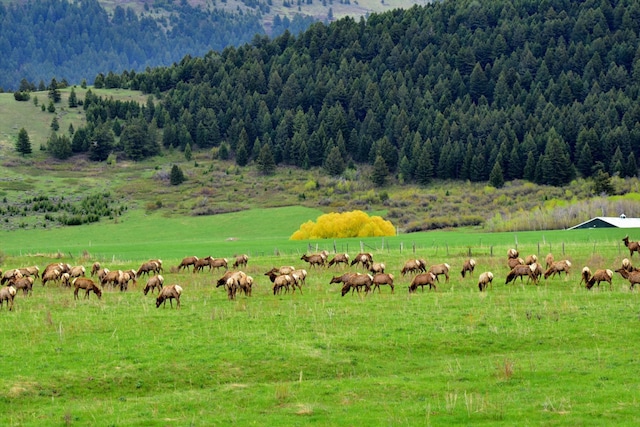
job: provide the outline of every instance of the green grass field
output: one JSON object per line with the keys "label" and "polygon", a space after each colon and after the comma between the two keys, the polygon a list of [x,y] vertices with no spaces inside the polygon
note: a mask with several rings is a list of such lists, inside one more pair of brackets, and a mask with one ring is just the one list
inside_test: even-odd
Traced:
{"label": "green grass field", "polygon": [[[47,264],[59,251],[60,260],[89,267],[95,259],[111,269],[137,268],[144,259],[159,257],[164,260],[166,282],[184,286],[181,309],[155,308],[154,297],[141,293],[146,277],[126,293],[106,289],[102,299],[74,300],[70,289],[36,283],[32,297],[16,296],[14,311],[0,310],[0,326],[4,332],[0,355],[6,370],[0,378],[0,424],[16,426],[45,425],[330,425],[635,425],[640,421],[639,396],[635,372],[640,352],[638,294],[616,273],[611,291],[606,284],[589,292],[578,285],[581,266],[616,268],[628,253],[619,240],[628,232],[633,239],[635,230],[598,230],[489,234],[470,230],[404,235],[382,239],[297,242],[286,240],[302,221],[315,218],[319,212],[301,208],[276,208],[217,216],[174,219],[127,213],[119,222],[50,230],[22,230],[0,234],[5,259],[2,268]],[[380,294],[341,297],[339,285],[329,285],[330,278],[348,269],[310,269],[304,293],[273,295],[265,271],[280,264],[306,267],[299,258],[308,248],[333,250],[334,243],[338,251],[347,250],[353,257],[362,244],[397,277],[394,295],[385,286]],[[246,272],[257,280],[253,295],[230,302],[215,281],[223,272],[169,272],[184,255],[230,256],[240,251],[252,254]],[[557,259],[568,258],[574,263],[571,275],[542,281],[539,286],[523,283],[505,285],[507,249],[517,245],[522,255],[552,251]],[[441,282],[437,290],[407,294],[410,278],[398,274],[404,261],[415,256],[426,258],[429,264],[448,262],[453,268],[450,283]],[[459,270],[470,249],[478,264],[473,278],[460,279]],[[497,278],[486,293],[477,292],[478,273],[491,269]]]}

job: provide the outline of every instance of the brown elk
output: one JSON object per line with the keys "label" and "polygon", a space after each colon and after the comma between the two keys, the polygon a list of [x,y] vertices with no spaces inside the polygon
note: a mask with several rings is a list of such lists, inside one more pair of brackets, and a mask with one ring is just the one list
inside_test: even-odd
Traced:
{"label": "brown elk", "polygon": [[89,274],[93,277],[101,268],[101,266],[99,262],[94,262],[92,266],[91,273]]}
{"label": "brown elk", "polygon": [[32,295],[32,290],[34,282],[34,278],[29,276],[25,276],[27,277],[18,278],[11,282],[11,286],[14,286],[16,290],[22,289],[24,295]]}
{"label": "brown elk", "polygon": [[394,278],[393,274],[385,273],[378,273],[373,276],[372,284],[373,286],[372,294],[375,290],[377,288],[380,294],[380,285],[389,285],[391,289],[391,293],[394,294]]}
{"label": "brown elk", "polygon": [[84,277],[86,272],[85,267],[81,265],[77,266],[75,266],[70,269],[68,273],[71,278],[82,277]]}
{"label": "brown elk", "polygon": [[548,269],[554,262],[554,257],[552,253],[548,253],[545,258],[545,262],[546,264],[545,268]]}
{"label": "brown elk", "polygon": [[215,269],[217,270],[223,267],[227,270],[228,270],[228,260],[225,258],[211,258],[209,261],[209,265],[210,269]]}
{"label": "brown elk", "polygon": [[164,283],[164,279],[162,275],[158,274],[159,275],[152,276],[147,282],[143,290],[144,295],[147,295],[150,290],[153,293],[156,288],[158,289],[158,293],[161,293],[160,292],[163,287]]}
{"label": "brown elk", "polygon": [[629,238],[627,234],[622,240],[627,248],[628,248],[630,253],[630,257],[632,258],[634,252],[640,252],[640,242],[634,241],[629,241]]}
{"label": "brown elk", "polygon": [[463,279],[468,271],[470,276],[472,276],[476,263],[477,262],[473,259],[467,259],[464,263],[462,268],[461,271],[461,275]]}
{"label": "brown elk", "polygon": [[15,279],[23,277],[23,275],[20,271],[19,269],[11,269],[4,272],[1,279],[0,280],[0,284],[3,285],[11,280],[15,278]]}
{"label": "brown elk", "polygon": [[481,292],[485,290],[490,283],[492,286],[492,283],[494,276],[492,272],[483,272],[479,277],[478,285],[479,289]]}
{"label": "brown elk", "polygon": [[31,266],[29,267],[19,268],[20,273],[24,276],[31,276],[37,279],[38,278],[40,277],[39,270],[40,272],[39,267],[35,266]]}
{"label": "brown elk", "polygon": [[533,273],[534,268],[536,267],[524,264],[518,264],[508,273],[506,279],[505,284],[507,284],[514,280],[518,277],[523,281],[523,276],[527,276],[530,279],[537,285],[537,280]]}
{"label": "brown elk", "polygon": [[356,266],[360,264],[363,268],[368,269],[369,267],[373,262],[373,257],[371,253],[359,253],[359,254],[355,256],[350,265],[352,266],[356,265]]}
{"label": "brown elk", "polygon": [[180,308],[180,297],[183,291],[182,287],[176,284],[174,284],[162,288],[156,300],[156,306],[158,309],[160,305],[166,306],[166,300],[169,300],[171,308],[173,308],[172,303],[174,298],[177,303],[177,308]]}
{"label": "brown elk", "polygon": [[360,294],[361,289],[364,288],[366,294],[371,291],[371,286],[373,282],[373,276],[369,274],[365,274],[357,273],[350,277],[347,281],[343,286],[341,292],[343,297],[350,289],[352,292],[356,291]]}
{"label": "brown elk", "polygon": [[378,273],[384,273],[386,267],[384,263],[378,262],[374,262],[369,266],[368,271],[374,275]]}
{"label": "brown elk", "polygon": [[533,254],[525,257],[524,262],[527,265],[531,265],[537,262],[538,260],[537,256],[534,254]]}
{"label": "brown elk", "polygon": [[50,270],[42,274],[42,285],[45,286],[47,282],[53,281],[57,283],[59,283],[60,280],[63,273],[61,270],[55,269],[50,269]]}
{"label": "brown elk", "polygon": [[435,285],[436,280],[436,276],[430,272],[425,272],[427,273],[422,273],[415,276],[412,280],[408,288],[410,293],[416,292],[418,286],[422,287],[422,291],[424,291],[424,286],[429,286],[429,289],[433,289],[437,290],[436,283]]}
{"label": "brown elk", "polygon": [[192,256],[188,257],[185,257],[177,267],[178,271],[179,271],[184,268],[186,268],[188,272],[189,271],[189,267],[195,265],[199,258],[196,256]]}
{"label": "brown elk", "polygon": [[630,289],[633,289],[635,285],[636,284],[640,283],[640,271],[636,271],[630,272],[622,268],[621,268],[614,271],[620,274],[623,278],[627,279],[630,283]]}
{"label": "brown elk", "polygon": [[426,261],[422,259],[411,259],[406,261],[401,271],[401,275],[405,277],[405,274],[410,273],[426,272]]}
{"label": "brown elk", "polygon": [[516,249],[510,248],[507,253],[508,259],[514,259],[519,257],[519,253]]}
{"label": "brown elk", "polygon": [[102,292],[99,286],[92,280],[88,278],[84,277],[78,277],[73,280],[72,285],[74,288],[74,299],[79,299],[78,294],[80,289],[85,289],[85,298],[88,299],[92,290],[99,300],[100,298],[101,300]]}
{"label": "brown elk", "polygon": [[232,263],[232,268],[237,268],[242,267],[240,266],[246,267],[248,262],[248,255],[244,254],[240,254],[242,255],[235,255],[235,260],[233,264]]}
{"label": "brown elk", "polygon": [[328,267],[330,267],[334,265],[342,264],[349,265],[349,255],[346,253],[339,253],[341,254],[336,254],[328,263]]}
{"label": "brown elk", "polygon": [[510,269],[513,269],[515,266],[520,265],[525,265],[525,263],[523,259],[521,258],[509,258],[507,262],[508,265]]}
{"label": "brown elk", "polygon": [[589,267],[588,266],[584,266],[581,272],[581,280],[579,284],[580,286],[584,281],[585,285],[586,285],[591,277],[591,271]]}
{"label": "brown elk", "polygon": [[318,266],[322,267],[325,265],[326,257],[325,257],[321,254],[316,254],[308,255],[304,254],[300,259],[309,263],[310,267],[314,267]]}
{"label": "brown elk", "polygon": [[[295,280],[293,276],[289,274],[285,274],[274,277],[273,281],[273,294],[275,295],[280,293],[284,288],[286,293],[288,293],[290,285],[292,288],[295,284]],[[295,292],[295,286],[294,289]]]}
{"label": "brown elk", "polygon": [[612,287],[612,282],[613,274],[612,270],[608,269],[598,269],[588,280],[586,283],[586,288],[590,290],[596,283],[599,288],[601,282],[605,281],[609,283],[611,291]]}
{"label": "brown elk", "polygon": [[547,270],[544,274],[545,281],[550,275],[553,278],[556,274],[561,275],[562,272],[565,272],[565,278],[569,274],[572,263],[568,260],[562,260],[553,263]]}
{"label": "brown elk", "polygon": [[331,279],[330,284],[338,283],[342,283],[344,284],[354,275],[359,273],[350,272],[346,272],[348,273],[345,273],[340,276],[335,276]]}
{"label": "brown elk", "polygon": [[449,281],[449,272],[450,268],[449,264],[445,263],[441,264],[433,265],[429,268],[428,272],[432,273],[436,278],[436,281],[440,282],[439,281],[438,276],[440,275],[444,275],[445,277],[445,282],[448,283]]}
{"label": "brown elk", "polygon": [[540,281],[539,280],[542,276],[544,272],[540,263],[536,262],[536,263],[530,265],[536,283]]}
{"label": "brown elk", "polygon": [[198,259],[193,266],[194,266],[193,271],[195,273],[201,271],[205,267],[209,267],[209,270],[211,270],[211,266],[210,262],[214,259],[210,256],[206,256],[208,257],[200,258]]}
{"label": "brown elk", "polygon": [[100,282],[102,287],[106,287],[104,286],[109,285],[115,286],[114,287],[120,283],[123,277],[124,273],[122,270],[117,270],[115,271],[110,271],[105,274],[101,279]]}
{"label": "brown elk", "polygon": [[0,289],[0,307],[1,309],[3,304],[6,300],[9,311],[13,311],[14,299],[17,292],[15,287],[9,285],[4,287]]}
{"label": "brown elk", "polygon": [[150,260],[143,263],[136,272],[136,277],[141,277],[144,275],[149,275],[150,273],[159,274],[161,270],[161,265],[155,260]]}

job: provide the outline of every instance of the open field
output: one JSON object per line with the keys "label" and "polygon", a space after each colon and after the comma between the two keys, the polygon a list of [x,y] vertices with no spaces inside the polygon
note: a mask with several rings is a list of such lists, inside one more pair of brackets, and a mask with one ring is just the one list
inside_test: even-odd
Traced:
{"label": "open field", "polygon": [[[0,378],[0,424],[5,425],[297,425],[315,423],[322,425],[543,425],[637,425],[640,394],[635,376],[640,344],[637,338],[639,295],[616,273],[611,291],[606,284],[589,292],[578,285],[581,266],[616,268],[628,252],[618,241],[628,231],[632,239],[637,230],[599,230],[487,234],[461,231],[403,235],[382,239],[335,241],[338,252],[346,248],[353,257],[362,244],[397,277],[394,295],[384,286],[380,294],[340,296],[340,285],[328,285],[332,276],[348,269],[310,269],[298,258],[308,247],[331,248],[335,242],[292,242],[285,239],[298,225],[284,222],[313,213],[283,209],[277,212],[261,211],[262,227],[251,228],[241,217],[233,229],[223,216],[185,219],[178,226],[167,219],[155,218],[145,226],[142,218],[126,217],[121,223],[51,230],[23,230],[0,234],[5,257],[2,269],[51,262],[50,254],[60,249],[61,261],[88,266],[96,259],[111,269],[137,268],[143,260],[160,256],[164,261],[166,283],[179,283],[185,288],[181,309],[155,308],[154,297],[141,293],[146,277],[126,293],[106,289],[102,299],[74,300],[70,289],[36,283],[32,297],[16,296],[15,311],[0,310],[0,327],[5,332],[0,357],[8,368]],[[215,281],[223,272],[169,272],[184,255],[228,256],[240,251],[253,254],[245,271],[256,279],[253,296],[230,301]],[[507,248],[515,246],[516,240],[522,255],[552,250],[557,259],[570,258],[574,265],[570,276],[550,279],[537,286],[519,282],[505,286]],[[417,255],[431,264],[447,261],[453,269],[449,284],[442,279],[437,291],[406,293],[410,279],[398,273],[405,260],[413,257],[413,244]],[[292,264],[309,270],[304,293],[273,295],[264,272],[273,266]],[[478,264],[473,278],[460,279],[459,271],[470,247]],[[495,273],[494,285],[485,294],[477,291],[477,276],[488,269]],[[81,236],[90,236],[92,246],[73,242]],[[197,235],[205,221],[211,233]],[[239,240],[226,241],[231,234]]]}

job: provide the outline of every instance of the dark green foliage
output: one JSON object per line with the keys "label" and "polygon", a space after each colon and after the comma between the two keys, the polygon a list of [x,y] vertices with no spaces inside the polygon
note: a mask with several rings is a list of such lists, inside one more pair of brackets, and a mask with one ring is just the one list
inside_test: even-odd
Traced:
{"label": "dark green foliage", "polygon": [[274,173],[276,168],[276,165],[272,151],[269,145],[266,142],[262,147],[256,161],[259,169],[262,174],[266,175],[270,175]]}
{"label": "dark green foliage", "polygon": [[21,128],[18,133],[16,144],[16,151],[22,154],[23,156],[27,154],[31,154],[32,150],[30,140],[27,132],[25,128]]}
{"label": "dark green foliage", "polygon": [[49,99],[54,103],[57,103],[61,101],[61,94],[59,89],[59,85],[55,78],[54,77],[51,82],[48,89],[49,89],[48,95]]}
{"label": "dark green foliage", "polygon": [[17,101],[28,101],[30,98],[30,93],[28,92],[27,92],[18,91],[14,92],[14,99]]}
{"label": "dark green foliage", "polygon": [[155,135],[150,132],[149,126],[142,116],[129,121],[124,127],[120,136],[120,142],[126,155],[133,160],[138,161],[151,156],[158,154],[159,146],[156,140]]}
{"label": "dark green foliage", "polygon": [[614,190],[610,175],[606,171],[605,173],[602,169],[598,169],[592,178],[593,180],[593,185],[594,193],[599,195],[603,194],[608,195],[614,194]]}
{"label": "dark green foliage", "polygon": [[72,88],[68,99],[68,104],[70,108],[75,108],[78,106],[78,102],[77,95],[74,88]]}
{"label": "dark green foliage", "polygon": [[184,149],[184,156],[187,161],[190,161],[192,158],[192,154],[191,145],[189,144],[187,144]]}
{"label": "dark green foliage", "polygon": [[72,151],[71,142],[67,135],[59,135],[58,136],[56,132],[52,132],[47,142],[47,151],[54,157],[58,159],[62,160],[66,159],[72,155]]}
{"label": "dark green foliage", "polygon": [[113,147],[114,141],[114,136],[112,131],[107,124],[103,124],[95,128],[89,139],[89,159],[96,161],[103,161],[107,159]]}
{"label": "dark green foliage", "polygon": [[172,167],[170,174],[170,184],[173,185],[178,185],[182,184],[185,180],[185,178],[184,174],[182,170],[179,166],[174,164]]}
{"label": "dark green foliage", "polygon": [[333,146],[329,152],[326,158],[324,165],[325,169],[329,175],[335,176],[339,176],[345,171],[346,167],[344,160],[339,148],[337,146]]}
{"label": "dark green foliage", "polygon": [[489,178],[489,182],[493,187],[498,188],[502,188],[504,185],[504,178],[502,168],[499,161],[497,160],[494,165],[490,173]]}
{"label": "dark green foliage", "polygon": [[50,125],[50,128],[54,131],[58,131],[60,127],[59,124],[59,120],[58,122],[57,116],[54,116]]}
{"label": "dark green foliage", "polygon": [[381,155],[378,155],[375,160],[373,167],[372,175],[371,179],[375,186],[380,187],[384,185],[389,174],[389,170],[386,163],[384,159]]}

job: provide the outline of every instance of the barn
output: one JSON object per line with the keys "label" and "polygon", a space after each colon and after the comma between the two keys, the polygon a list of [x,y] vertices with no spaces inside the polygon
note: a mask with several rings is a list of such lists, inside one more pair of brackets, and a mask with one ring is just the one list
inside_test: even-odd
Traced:
{"label": "barn", "polygon": [[627,218],[624,214],[619,217],[595,217],[589,220],[569,228],[568,230],[576,229],[607,228],[640,228],[640,218]]}

